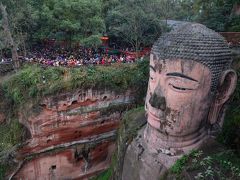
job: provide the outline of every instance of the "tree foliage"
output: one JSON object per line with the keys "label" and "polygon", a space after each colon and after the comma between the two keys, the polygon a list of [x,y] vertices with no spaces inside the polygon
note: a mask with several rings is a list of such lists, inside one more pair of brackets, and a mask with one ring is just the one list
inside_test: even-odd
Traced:
{"label": "tree foliage", "polygon": [[239,16],[234,13],[234,7],[235,7],[240,4],[240,0],[214,0],[210,1],[206,0],[182,0],[177,3],[176,7],[177,11],[173,17],[177,19],[198,22],[204,24],[210,28],[215,30],[218,31],[240,31],[240,21]]}
{"label": "tree foliage", "polygon": [[150,44],[158,37],[161,32],[161,28],[160,27],[161,23],[159,14],[154,11],[155,4],[154,0],[134,0],[130,1],[124,1],[114,8],[107,13],[106,22],[110,36],[121,37],[122,41],[126,43],[131,45],[137,51],[140,47],[142,45],[146,46]]}
{"label": "tree foliage", "polygon": [[3,32],[2,30],[3,34],[7,37],[5,38],[4,38],[7,43],[6,43],[11,48],[13,63],[14,61],[14,66],[16,69],[19,68],[19,63],[18,59],[17,46],[12,36],[11,30],[9,24],[8,14],[6,10],[6,6],[4,6],[1,2],[0,5],[0,9],[2,16],[2,21],[1,26],[2,24]]}
{"label": "tree foliage", "polygon": [[76,41],[86,44],[99,44],[99,41],[96,40],[96,36],[99,37],[105,30],[105,26],[104,21],[101,15],[101,1],[99,0],[87,1],[89,0],[48,0],[43,2],[36,10],[36,16],[35,16],[37,24],[36,29],[37,29],[33,36],[37,39],[52,38],[59,40],[63,40],[71,42]]}
{"label": "tree foliage", "polygon": [[[32,31],[32,27],[35,22],[34,23],[33,14],[33,8],[30,4],[31,0],[17,0],[19,1],[11,0],[2,0],[2,5],[6,6],[6,10],[8,15],[9,26],[13,39],[16,44],[17,47],[24,50],[26,49],[26,41],[30,38]],[[5,48],[9,48],[9,42],[8,44],[9,39],[7,39],[1,31],[0,29],[0,34],[2,34],[3,47]],[[0,23],[0,27],[3,27],[2,26],[3,21],[1,21],[2,23]],[[0,16],[1,19],[3,20],[3,16]]]}
{"label": "tree foliage", "polygon": [[[240,17],[233,12],[234,8],[240,4],[240,0],[214,0],[210,1],[204,0],[91,0],[37,0],[0,0],[6,8],[8,14],[10,30],[17,48],[26,53],[26,49],[31,46],[34,42],[40,42],[45,39],[51,39],[67,41],[70,45],[75,42],[89,46],[95,46],[101,43],[99,37],[106,34],[118,42],[127,46],[131,45],[136,51],[142,46],[147,46],[152,44],[164,29],[164,24],[162,20],[171,19],[200,22],[217,31],[240,31]],[[2,25],[2,15],[0,15],[0,49],[9,48],[8,38],[4,35]]]}

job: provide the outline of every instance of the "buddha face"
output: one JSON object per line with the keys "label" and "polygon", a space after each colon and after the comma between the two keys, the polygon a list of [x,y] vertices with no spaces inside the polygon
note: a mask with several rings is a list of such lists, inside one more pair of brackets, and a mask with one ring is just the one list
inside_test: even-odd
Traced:
{"label": "buddha face", "polygon": [[178,59],[172,60],[160,60],[154,55],[150,55],[150,75],[145,106],[148,117],[148,123],[162,133],[172,136],[186,136],[197,132],[198,130],[206,125],[207,117],[212,99],[210,88],[211,86],[211,73],[208,67],[195,61]]}

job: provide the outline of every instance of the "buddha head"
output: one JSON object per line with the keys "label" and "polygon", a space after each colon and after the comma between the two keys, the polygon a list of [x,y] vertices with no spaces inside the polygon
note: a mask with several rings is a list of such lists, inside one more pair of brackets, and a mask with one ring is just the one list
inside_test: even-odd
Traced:
{"label": "buddha head", "polygon": [[187,23],[170,32],[165,34],[159,38],[153,46],[150,57],[150,74],[145,106],[148,117],[148,125],[157,130],[162,134],[173,136],[186,137],[195,133],[203,129],[206,130],[213,125],[219,124],[219,116],[225,104],[235,89],[237,77],[236,74],[230,67],[232,61],[231,52],[223,37],[217,33],[200,24],[194,23]]}

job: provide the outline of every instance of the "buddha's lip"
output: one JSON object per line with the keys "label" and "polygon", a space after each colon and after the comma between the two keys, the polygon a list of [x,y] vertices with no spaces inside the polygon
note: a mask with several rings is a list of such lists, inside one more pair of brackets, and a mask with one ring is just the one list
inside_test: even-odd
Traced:
{"label": "buddha's lip", "polygon": [[162,117],[158,117],[152,113],[150,113],[152,112],[148,110],[149,115],[156,121],[164,121],[166,119],[164,118],[163,117],[164,120],[159,119]]}

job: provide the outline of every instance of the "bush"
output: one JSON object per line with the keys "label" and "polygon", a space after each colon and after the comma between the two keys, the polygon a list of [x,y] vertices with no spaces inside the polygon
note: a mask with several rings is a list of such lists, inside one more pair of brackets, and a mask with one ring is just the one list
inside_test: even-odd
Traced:
{"label": "bush", "polygon": [[3,124],[0,125],[0,152],[3,151],[5,151],[9,149],[20,142],[21,141],[22,131],[22,127],[17,120],[11,120],[9,123]]}

